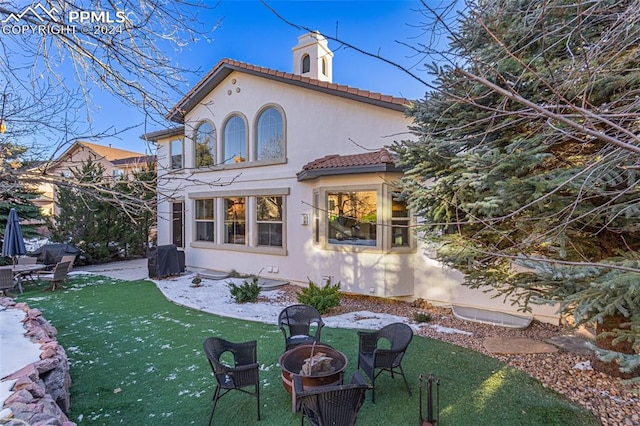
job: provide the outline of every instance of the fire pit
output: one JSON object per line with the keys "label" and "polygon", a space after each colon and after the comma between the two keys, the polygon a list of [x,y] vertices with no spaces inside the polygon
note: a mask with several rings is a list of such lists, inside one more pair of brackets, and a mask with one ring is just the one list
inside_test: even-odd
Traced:
{"label": "fire pit", "polygon": [[282,377],[283,385],[290,394],[292,393],[292,381],[291,374],[300,375],[305,390],[320,386],[334,385],[338,385],[342,383],[342,377],[347,365],[347,359],[345,355],[329,346],[321,344],[314,344],[312,345],[299,345],[281,355],[279,361],[282,371]]}

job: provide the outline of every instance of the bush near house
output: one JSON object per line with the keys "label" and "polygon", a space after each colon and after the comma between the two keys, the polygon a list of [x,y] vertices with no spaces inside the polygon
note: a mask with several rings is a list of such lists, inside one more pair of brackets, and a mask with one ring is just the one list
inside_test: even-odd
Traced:
{"label": "bush near house", "polygon": [[308,287],[300,290],[297,294],[297,300],[301,303],[310,305],[314,307],[322,314],[327,312],[331,308],[339,305],[341,297],[340,290],[340,282],[331,285],[331,279],[328,279],[324,286],[319,286],[310,279]]}
{"label": "bush near house", "polygon": [[227,286],[229,287],[231,295],[237,303],[252,303],[257,301],[261,289],[258,284],[258,276],[253,276],[250,283],[246,278],[240,286],[239,286],[232,282],[227,282]]}

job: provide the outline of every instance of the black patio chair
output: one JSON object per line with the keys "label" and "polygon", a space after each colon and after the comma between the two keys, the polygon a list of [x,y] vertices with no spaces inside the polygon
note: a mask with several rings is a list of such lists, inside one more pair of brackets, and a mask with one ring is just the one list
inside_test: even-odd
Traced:
{"label": "black patio chair", "polygon": [[[257,360],[257,344],[256,340],[239,343],[235,343],[216,337],[209,337],[202,344],[213,372],[217,384],[214,392],[212,409],[208,424],[211,425],[218,400],[232,390],[237,390],[256,397],[257,401],[257,420],[260,421],[260,401],[259,372]],[[221,361],[222,356],[227,352],[231,354],[233,359],[233,365],[227,365]],[[253,391],[244,388],[253,386]]]}
{"label": "black patio chair", "polygon": [[370,388],[358,370],[353,376],[349,385],[327,386],[304,391],[302,379],[297,375],[293,375],[293,385],[296,398],[302,412],[301,425],[303,425],[306,417],[312,426],[350,426],[355,424],[358,413],[365,400],[365,392]]}
{"label": "black patio chair", "polygon": [[378,375],[384,371],[390,372],[393,379],[395,374],[402,375],[408,394],[412,395],[401,364],[403,358],[406,350],[413,337],[413,331],[409,326],[403,323],[392,323],[377,331],[369,332],[358,332],[359,341],[358,360],[358,369],[362,370],[371,380],[372,384],[372,402],[375,403],[375,382]]}
{"label": "black patio chair", "polygon": [[321,330],[324,325],[320,314],[314,307],[304,304],[295,304],[287,307],[280,312],[278,322],[279,327],[285,338],[285,350],[289,350],[298,345],[303,344],[311,344],[315,342],[320,342]]}

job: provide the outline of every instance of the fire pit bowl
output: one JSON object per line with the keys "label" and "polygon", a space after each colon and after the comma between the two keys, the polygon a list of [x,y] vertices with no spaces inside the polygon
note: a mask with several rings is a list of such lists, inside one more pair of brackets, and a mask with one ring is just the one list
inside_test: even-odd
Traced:
{"label": "fire pit bowl", "polygon": [[305,360],[319,353],[324,353],[327,357],[331,358],[331,371],[321,372],[314,372],[310,375],[300,375],[305,389],[312,389],[319,386],[338,385],[342,383],[343,373],[347,365],[347,359],[345,355],[329,346],[321,344],[313,345],[299,345],[290,350],[285,352],[280,356],[279,361],[282,371],[282,379],[284,388],[291,394],[292,392],[292,379],[291,374],[299,375],[305,362]]}

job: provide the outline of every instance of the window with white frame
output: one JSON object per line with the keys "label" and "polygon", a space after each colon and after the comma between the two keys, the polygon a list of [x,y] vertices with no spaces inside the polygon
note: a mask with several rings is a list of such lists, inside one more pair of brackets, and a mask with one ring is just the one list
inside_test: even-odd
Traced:
{"label": "window with white frame", "polygon": [[174,170],[183,168],[183,139],[175,139],[170,142],[170,169]]}
{"label": "window with white frame", "polygon": [[216,139],[216,134],[215,129],[211,123],[207,121],[204,121],[199,124],[194,133],[194,137],[193,137],[195,148],[195,168],[207,167],[215,165]]}
{"label": "window with white frame", "polygon": [[285,147],[283,123],[283,118],[281,112],[274,107],[269,107],[260,113],[257,123],[256,150],[256,160],[263,160],[280,159],[285,157]]}
{"label": "window with white frame", "polygon": [[215,229],[214,212],[214,198],[209,198],[207,199],[199,199],[195,200],[195,232],[196,230],[195,240],[200,241],[215,242],[214,233]]}
{"label": "window with white frame", "polygon": [[124,170],[120,169],[113,169],[112,172],[112,177],[115,179],[120,179],[125,175]]}
{"label": "window with white frame", "polygon": [[377,246],[378,195],[377,190],[369,191],[327,191],[326,196],[326,202],[328,219],[327,224],[327,239],[330,244]]}
{"label": "window with white frame", "polygon": [[246,197],[230,197],[224,198],[225,220],[225,243],[245,245],[246,243]]}
{"label": "window with white frame", "polygon": [[234,115],[228,119],[224,127],[224,142],[223,157],[225,163],[240,163],[248,160],[247,150],[246,125],[244,119],[238,115]]}
{"label": "window with white frame", "polygon": [[283,243],[283,196],[260,196],[256,198],[256,205],[257,241],[257,246],[263,246],[282,247]]}

